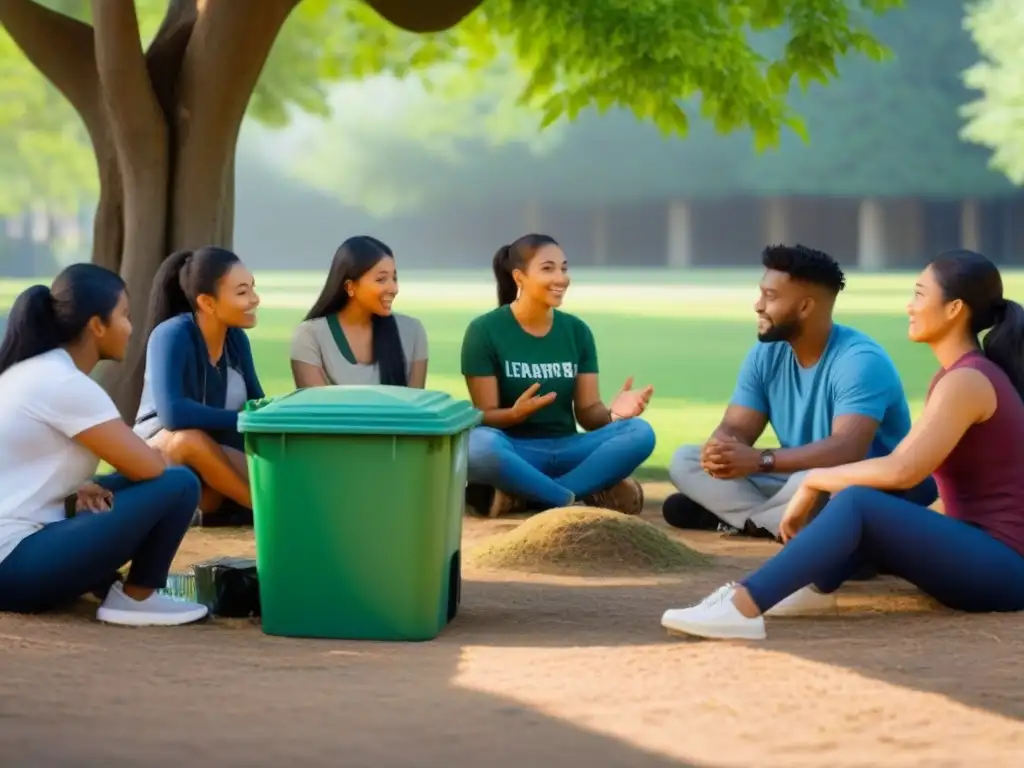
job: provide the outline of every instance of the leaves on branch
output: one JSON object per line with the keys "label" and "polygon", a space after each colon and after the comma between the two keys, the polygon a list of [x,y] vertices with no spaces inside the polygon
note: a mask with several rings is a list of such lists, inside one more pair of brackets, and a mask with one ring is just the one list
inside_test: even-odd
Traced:
{"label": "leaves on branch", "polygon": [[[758,149],[777,146],[786,129],[805,135],[803,123],[787,102],[794,82],[803,88],[835,77],[839,58],[856,54],[880,59],[885,52],[864,26],[865,16],[899,7],[900,0],[548,0],[489,0],[449,31],[418,35],[396,28],[361,0],[301,0],[278,38],[250,103],[250,114],[269,125],[285,125],[295,109],[322,116],[329,114],[328,94],[333,84],[381,75],[417,78],[427,87],[465,91],[480,83],[471,74],[494,72],[495,62],[514,54],[523,87],[511,100],[544,127],[575,118],[585,110],[627,109],[665,134],[686,135],[690,128],[693,107],[721,133],[750,128]],[[72,114],[61,106],[47,116],[56,125],[52,141],[39,137],[38,146],[53,146],[54,163],[65,153],[64,137],[74,135]],[[153,34],[168,7],[167,0],[136,0],[143,39]],[[77,18],[88,19],[87,0],[48,0],[47,5]],[[764,33],[784,29],[782,44],[764,44]],[[35,81],[28,88],[41,90],[34,100],[47,99],[46,86]],[[0,119],[0,133],[15,129]],[[31,74],[21,71],[16,78],[31,81]]]}
{"label": "leaves on branch", "polygon": [[968,121],[962,133],[965,139],[992,150],[991,165],[1005,174],[1016,185],[1024,184],[1024,47],[1021,43],[1024,38],[1024,10],[1018,0],[984,0],[969,5],[966,26],[983,56],[982,60],[965,73],[965,84],[977,91],[976,98],[961,111]]}

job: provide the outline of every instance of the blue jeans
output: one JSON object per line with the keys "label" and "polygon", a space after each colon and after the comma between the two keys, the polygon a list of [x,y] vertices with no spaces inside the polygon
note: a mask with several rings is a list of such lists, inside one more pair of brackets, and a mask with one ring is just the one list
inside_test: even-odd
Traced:
{"label": "blue jeans", "polygon": [[468,482],[491,486],[512,495],[550,507],[564,506],[587,495],[606,489],[627,478],[651,455],[655,446],[655,436],[652,426],[640,419],[634,418],[614,422],[594,431],[549,438],[516,438],[490,427],[477,427],[471,431],[469,441]]}
{"label": "blue jeans", "polygon": [[975,612],[1017,611],[1024,609],[1024,556],[974,525],[941,514],[879,490],[853,486],[835,495],[818,515],[774,557],[742,582],[762,613],[802,587],[813,584],[823,592],[833,592],[856,571],[868,563],[876,564],[880,570],[903,578],[951,609]]}
{"label": "blue jeans", "polygon": [[114,493],[113,507],[109,512],[85,513],[48,525],[24,539],[0,564],[0,610],[30,613],[41,612],[75,599],[110,579],[127,562],[132,562],[127,582],[145,588],[159,589],[165,586],[172,561],[190,525],[200,497],[200,481],[189,469],[177,467],[167,469],[160,477],[150,481],[131,483],[118,474],[97,480]]}

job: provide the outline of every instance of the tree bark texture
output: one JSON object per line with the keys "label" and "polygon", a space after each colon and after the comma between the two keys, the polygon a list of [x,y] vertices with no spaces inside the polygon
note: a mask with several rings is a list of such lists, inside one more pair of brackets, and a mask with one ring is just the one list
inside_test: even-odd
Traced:
{"label": "tree bark texture", "polygon": [[95,152],[100,182],[100,198],[94,226],[94,262],[120,272],[128,287],[135,331],[125,363],[104,365],[98,376],[126,418],[133,420],[141,392],[148,321],[149,290],[160,263],[173,251],[213,244],[230,247],[232,240],[235,148],[245,110],[272,45],[297,0],[169,0],[165,18],[148,49],[143,50],[134,0],[92,0],[93,25],[81,23],[30,0],[0,0],[0,22],[29,60],[62,92],[83,119]]}

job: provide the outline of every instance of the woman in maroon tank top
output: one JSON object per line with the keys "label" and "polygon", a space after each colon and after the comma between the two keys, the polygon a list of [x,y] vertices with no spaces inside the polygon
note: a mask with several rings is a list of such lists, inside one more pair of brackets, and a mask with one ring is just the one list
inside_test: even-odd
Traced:
{"label": "woman in maroon tank top", "polygon": [[[809,472],[782,520],[783,550],[739,584],[726,584],[696,606],[665,611],[661,624],[670,630],[704,637],[758,639],[765,637],[764,615],[799,615],[835,608],[834,591],[865,563],[906,579],[948,607],[971,612],[1024,611],[1024,308],[1004,297],[1000,272],[985,256],[959,249],[938,255],[918,277],[908,310],[910,340],[929,345],[941,366],[930,386],[923,415],[891,455]],[[935,475],[946,514],[941,514],[885,492],[913,487],[929,475]],[[832,497],[817,516],[812,515],[826,493]]]}

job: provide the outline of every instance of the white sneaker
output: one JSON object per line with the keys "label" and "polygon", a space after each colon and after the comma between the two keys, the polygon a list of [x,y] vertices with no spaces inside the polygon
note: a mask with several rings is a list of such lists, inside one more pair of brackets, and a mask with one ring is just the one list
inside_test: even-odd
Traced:
{"label": "white sneaker", "polygon": [[204,618],[208,613],[208,608],[202,604],[174,599],[155,592],[143,601],[136,600],[125,594],[121,583],[117,582],[111,587],[97,612],[97,619],[102,622],[127,626],[176,626],[191,623]]}
{"label": "white sneaker", "polygon": [[838,603],[835,595],[823,593],[809,586],[800,589],[790,595],[765,612],[766,617],[795,617],[838,611]]}
{"label": "white sneaker", "polygon": [[765,639],[766,635],[763,615],[753,618],[744,617],[734,605],[732,599],[736,591],[736,584],[730,583],[718,589],[695,606],[679,609],[671,609],[664,612],[661,622],[662,626],[671,632],[687,634],[712,639],[745,639],[752,640]]}

